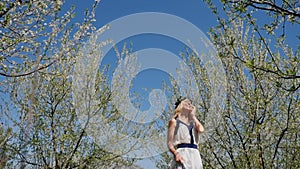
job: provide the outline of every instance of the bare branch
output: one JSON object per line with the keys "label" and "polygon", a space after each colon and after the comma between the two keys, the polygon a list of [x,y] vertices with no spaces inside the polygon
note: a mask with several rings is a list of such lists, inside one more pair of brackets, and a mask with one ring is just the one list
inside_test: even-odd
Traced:
{"label": "bare branch", "polygon": [[57,61],[54,61],[46,65],[44,65],[41,67],[39,67],[36,69],[35,70],[20,74],[8,74],[0,72],[0,75],[7,77],[21,77],[30,75],[39,71],[45,69],[49,67],[54,63]]}

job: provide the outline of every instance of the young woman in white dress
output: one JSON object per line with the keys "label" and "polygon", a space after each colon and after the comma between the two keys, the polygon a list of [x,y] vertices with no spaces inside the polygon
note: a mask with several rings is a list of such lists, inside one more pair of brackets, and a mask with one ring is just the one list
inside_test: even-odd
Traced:
{"label": "young woman in white dress", "polygon": [[167,142],[169,150],[174,156],[174,157],[170,165],[170,169],[203,169],[201,157],[197,146],[199,141],[199,134],[204,132],[204,128],[200,121],[195,117],[196,110],[195,106],[193,106],[190,100],[184,97],[179,97],[175,104],[175,110],[174,115],[169,122],[168,129],[168,138]]}

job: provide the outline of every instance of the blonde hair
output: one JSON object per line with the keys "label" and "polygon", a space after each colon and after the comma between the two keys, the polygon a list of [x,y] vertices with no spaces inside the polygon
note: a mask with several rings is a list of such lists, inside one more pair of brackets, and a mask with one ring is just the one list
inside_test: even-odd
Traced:
{"label": "blonde hair", "polygon": [[174,115],[173,118],[176,119],[177,118],[179,114],[182,110],[183,107],[181,103],[180,103],[174,111]]}

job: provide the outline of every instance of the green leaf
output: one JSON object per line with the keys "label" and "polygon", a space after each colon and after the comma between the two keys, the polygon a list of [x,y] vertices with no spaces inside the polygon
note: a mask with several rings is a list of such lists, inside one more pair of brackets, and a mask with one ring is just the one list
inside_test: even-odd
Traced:
{"label": "green leaf", "polygon": [[252,60],[245,61],[247,62],[245,63],[247,67],[252,68],[254,65],[254,59],[250,59]]}

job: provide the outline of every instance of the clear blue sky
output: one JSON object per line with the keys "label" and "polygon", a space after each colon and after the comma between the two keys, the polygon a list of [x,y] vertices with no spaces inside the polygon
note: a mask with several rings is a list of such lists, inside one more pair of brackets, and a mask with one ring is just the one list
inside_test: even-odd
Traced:
{"label": "clear blue sky", "polygon": [[[95,23],[98,29],[99,28],[118,18],[135,13],[148,12],[160,12],[174,15],[189,21],[205,33],[207,33],[210,27],[216,25],[216,19],[203,1],[199,0],[188,0],[184,1],[180,0],[119,0],[104,0],[99,3],[96,15],[97,22]],[[133,51],[136,51],[148,48],[158,48],[170,51],[177,55],[181,52],[185,50],[185,45],[171,38],[153,34],[143,34],[143,35],[131,37],[118,44],[118,48],[121,49],[124,42],[133,44]],[[143,91],[142,88],[146,88],[148,89],[160,87],[161,83],[157,83],[163,80],[168,81],[168,76],[166,73],[152,69],[140,73],[133,82],[133,91],[138,91],[141,95]],[[113,48],[103,60],[104,64],[109,64],[113,66],[113,61],[117,61],[116,60]],[[147,109],[150,105],[146,102],[143,106]],[[85,6],[80,6],[81,10]],[[75,1],[80,4],[80,1]],[[92,2],[94,1],[90,0],[88,1]],[[85,3],[86,6],[89,3]]]}

